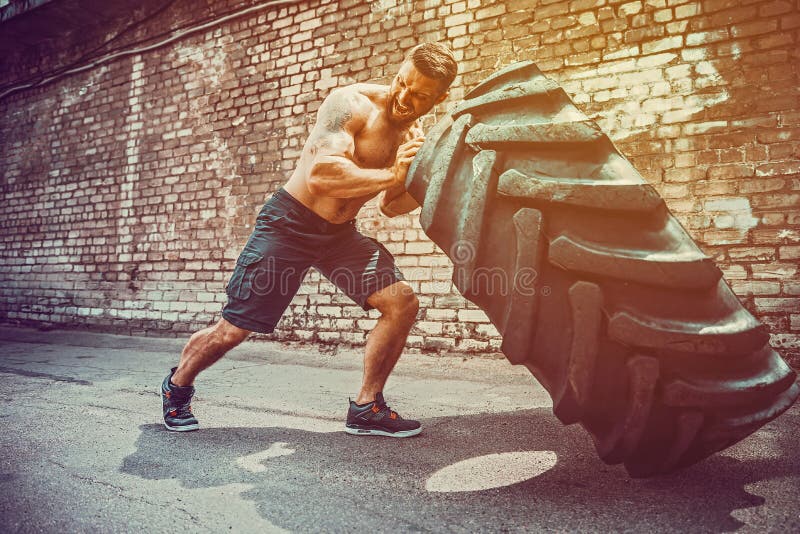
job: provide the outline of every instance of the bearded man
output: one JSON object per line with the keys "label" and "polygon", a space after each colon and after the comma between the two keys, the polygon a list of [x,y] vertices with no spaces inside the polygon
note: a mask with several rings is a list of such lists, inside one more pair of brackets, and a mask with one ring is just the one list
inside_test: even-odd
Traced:
{"label": "bearded man", "polygon": [[390,218],[413,210],[419,205],[405,190],[406,171],[424,140],[416,120],[445,99],[458,70],[452,51],[439,43],[425,43],[412,48],[389,86],[361,83],[333,90],[319,108],[316,123],[307,140],[297,166],[287,183],[269,198],[257,216],[255,227],[239,257],[226,289],[228,299],[219,322],[192,335],[177,364],[161,384],[165,428],[175,431],[198,430],[199,426],[190,405],[195,377],[240,343],[252,332],[271,333],[299,288],[310,266],[316,269],[365,310],[378,309],[381,315],[366,342],[362,383],[355,400],[350,400],[345,429],[349,434],[406,437],[421,433],[420,422],[402,418],[387,406],[383,396],[383,388],[402,351],[418,311],[419,301],[395,264],[393,256],[381,243],[356,231],[355,217],[365,203],[381,193],[380,210]]}

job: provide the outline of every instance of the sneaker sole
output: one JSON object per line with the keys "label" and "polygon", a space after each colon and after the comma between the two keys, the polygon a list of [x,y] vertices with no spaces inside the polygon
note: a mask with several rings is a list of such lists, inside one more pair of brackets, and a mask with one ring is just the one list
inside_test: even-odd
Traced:
{"label": "sneaker sole", "polygon": [[416,429],[403,431],[393,432],[395,433],[380,430],[372,429],[353,428],[345,426],[345,432],[352,435],[362,436],[373,435],[401,438],[409,437],[417,435],[422,431],[421,427]]}
{"label": "sneaker sole", "polygon": [[170,426],[165,421],[164,425],[168,430],[173,431],[181,432],[199,430],[199,424],[188,425],[182,426]]}

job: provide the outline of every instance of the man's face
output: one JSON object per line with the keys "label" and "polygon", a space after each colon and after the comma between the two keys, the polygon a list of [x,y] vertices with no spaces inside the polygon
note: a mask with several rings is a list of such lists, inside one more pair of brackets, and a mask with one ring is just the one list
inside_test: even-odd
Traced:
{"label": "man's face", "polygon": [[412,61],[408,60],[403,63],[398,73],[393,80],[390,86],[387,107],[388,116],[391,122],[402,124],[409,123],[424,115],[437,104],[447,97],[448,92],[442,81],[429,78],[419,72],[414,66]]}

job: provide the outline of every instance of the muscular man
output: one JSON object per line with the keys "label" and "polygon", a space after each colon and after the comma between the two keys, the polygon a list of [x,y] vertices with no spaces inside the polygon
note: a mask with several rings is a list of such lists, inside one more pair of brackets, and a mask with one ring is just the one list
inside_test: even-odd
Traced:
{"label": "muscular man", "polygon": [[297,167],[288,182],[267,200],[257,217],[255,227],[239,257],[226,289],[228,299],[219,322],[192,335],[181,355],[180,362],[163,381],[161,387],[165,426],[170,430],[186,431],[200,428],[190,406],[196,376],[253,332],[271,333],[297,291],[308,269],[313,266],[365,310],[378,309],[381,315],[367,339],[362,384],[355,400],[350,401],[345,431],[357,435],[413,436],[422,431],[419,422],[402,418],[388,407],[381,392],[401,353],[418,310],[418,299],[395,265],[393,256],[382,244],[357,232],[354,218],[364,203],[381,193],[380,210],[389,217],[406,213],[419,206],[404,188],[408,168],[423,141],[416,120],[445,98],[458,69],[450,49],[435,42],[416,46],[406,58],[390,85],[357,84],[335,90],[323,101],[317,115],[317,121],[305,145]]}

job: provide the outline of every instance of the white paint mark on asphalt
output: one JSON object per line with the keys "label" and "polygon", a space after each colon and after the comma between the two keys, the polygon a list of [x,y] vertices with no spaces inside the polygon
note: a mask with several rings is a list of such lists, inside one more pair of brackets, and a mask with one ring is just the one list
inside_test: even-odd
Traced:
{"label": "white paint mark on asphalt", "polygon": [[427,479],[426,490],[430,492],[453,492],[478,491],[512,485],[536,477],[548,471],[556,465],[557,457],[554,451],[520,451],[505,453],[496,453],[467,459],[448,466],[436,472]]}
{"label": "white paint mark on asphalt", "polygon": [[290,455],[294,453],[295,449],[286,448],[287,444],[282,442],[275,442],[268,449],[245,456],[237,458],[236,462],[239,467],[254,473],[263,472],[267,468],[261,463],[265,460],[277,457]]}
{"label": "white paint mark on asphalt", "polygon": [[[219,532],[224,531],[226,521],[228,529],[240,533],[282,534],[291,532],[272,523],[259,512],[256,500],[251,496],[242,496],[254,488],[254,484],[236,483],[231,483],[218,486],[187,489],[182,487],[174,490],[174,495],[189,495],[192,499],[191,513],[197,517],[197,523],[187,530],[201,531],[201,524],[206,530]],[[157,481],[161,483],[166,481]]]}

